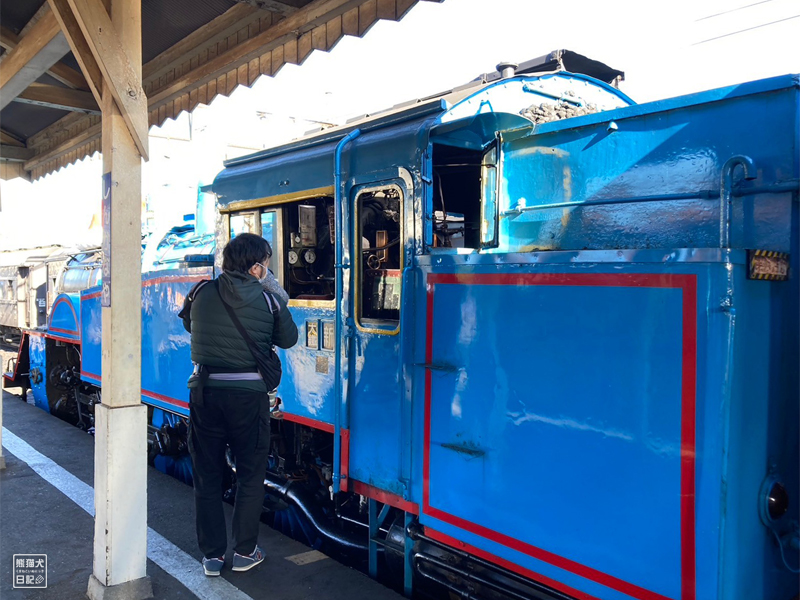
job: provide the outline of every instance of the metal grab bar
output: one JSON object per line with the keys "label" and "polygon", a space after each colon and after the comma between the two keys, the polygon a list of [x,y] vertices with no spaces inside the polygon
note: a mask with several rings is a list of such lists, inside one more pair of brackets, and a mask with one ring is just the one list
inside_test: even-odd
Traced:
{"label": "metal grab bar", "polygon": [[720,248],[730,248],[731,215],[732,211],[732,195],[731,191],[732,185],[733,173],[738,165],[741,165],[744,171],[744,180],[751,180],[756,178],[756,171],[754,163],[750,157],[743,155],[736,155],[729,158],[724,164],[721,171],[720,180]]}
{"label": "metal grab bar", "polygon": [[341,409],[343,400],[342,395],[342,349],[343,285],[344,269],[351,266],[343,264],[343,237],[344,199],[341,166],[341,157],[344,147],[352,140],[358,137],[361,133],[361,129],[355,129],[340,140],[336,147],[334,161],[335,243],[335,257],[336,289],[335,319],[334,324],[336,345],[335,349],[334,384],[334,429],[333,486],[334,493],[338,493],[340,489],[341,477]]}

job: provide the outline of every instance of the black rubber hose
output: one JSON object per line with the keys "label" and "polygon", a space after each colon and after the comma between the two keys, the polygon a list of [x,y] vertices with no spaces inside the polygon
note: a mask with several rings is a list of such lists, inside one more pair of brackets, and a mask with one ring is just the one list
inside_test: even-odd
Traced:
{"label": "black rubber hose", "polygon": [[306,490],[293,482],[283,480],[268,473],[265,477],[264,484],[268,492],[292,504],[301,511],[301,512],[322,536],[339,545],[348,549],[366,552],[368,548],[367,541],[362,541],[350,533],[336,530],[322,512],[321,508],[317,505]]}

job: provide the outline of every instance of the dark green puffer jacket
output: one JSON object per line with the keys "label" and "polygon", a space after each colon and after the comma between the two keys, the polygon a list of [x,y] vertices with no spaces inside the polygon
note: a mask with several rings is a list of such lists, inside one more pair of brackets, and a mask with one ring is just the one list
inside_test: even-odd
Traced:
{"label": "dark green puffer jacket", "polygon": [[[278,315],[274,318],[263,294],[264,290],[258,280],[250,274],[231,272],[225,272],[218,277],[219,294],[213,282],[207,283],[198,291],[192,304],[190,319],[184,318],[184,327],[191,332],[191,356],[194,363],[213,367],[238,368],[252,367],[252,372],[257,372],[256,362],[245,341],[231,320],[219,296],[224,297],[253,341],[266,352],[273,345],[283,348],[291,348],[298,340],[298,331],[286,303],[275,295],[270,296],[281,306]],[[262,380],[224,381],[210,379],[204,384],[208,387],[222,387],[267,392],[266,386]],[[192,375],[187,385],[191,388],[197,385],[197,375]]]}

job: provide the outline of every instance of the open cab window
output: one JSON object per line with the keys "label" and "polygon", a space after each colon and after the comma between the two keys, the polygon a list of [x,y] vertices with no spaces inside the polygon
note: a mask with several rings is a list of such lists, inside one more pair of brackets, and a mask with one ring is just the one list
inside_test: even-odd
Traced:
{"label": "open cab window", "polygon": [[481,169],[481,211],[480,244],[481,248],[496,247],[498,242],[498,169],[497,144],[493,146],[483,154]]}
{"label": "open cab window", "polygon": [[270,269],[289,295],[290,302],[331,302],[335,299],[334,244],[334,199],[328,196],[306,198],[302,200],[272,205],[256,210],[249,210],[230,214],[230,238],[245,232],[261,235],[269,242],[273,250]]}
{"label": "open cab window", "polygon": [[360,329],[379,333],[398,333],[401,301],[403,236],[402,219],[402,206],[403,198],[401,189],[396,184],[374,188],[364,189],[356,196],[356,230],[355,235],[356,261],[357,324]]}
{"label": "open cab window", "polygon": [[432,238],[427,245],[434,250],[441,248],[467,248],[474,249],[492,247],[497,245],[497,209],[498,159],[496,142],[485,149],[464,148],[442,144],[434,144],[432,150],[433,193],[432,220]]}

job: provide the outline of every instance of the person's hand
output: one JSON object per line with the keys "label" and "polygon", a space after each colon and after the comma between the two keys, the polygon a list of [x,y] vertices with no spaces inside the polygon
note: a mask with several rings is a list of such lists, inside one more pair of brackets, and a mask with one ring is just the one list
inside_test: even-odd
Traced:
{"label": "person's hand", "polygon": [[289,294],[282,288],[272,272],[273,271],[268,270],[266,278],[262,283],[263,287],[266,291],[276,295],[282,298],[287,304],[289,300]]}

